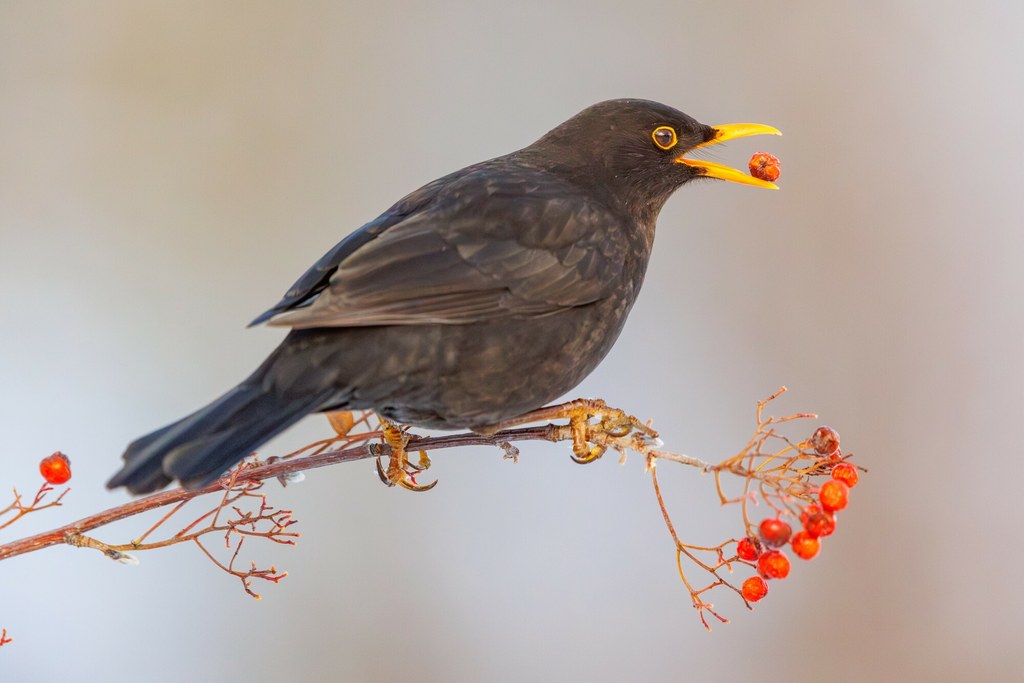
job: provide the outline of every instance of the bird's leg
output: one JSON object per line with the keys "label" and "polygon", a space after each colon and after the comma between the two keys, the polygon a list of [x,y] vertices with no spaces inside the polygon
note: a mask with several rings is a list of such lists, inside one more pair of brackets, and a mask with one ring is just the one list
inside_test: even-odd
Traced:
{"label": "bird's leg", "polygon": [[602,456],[608,448],[607,440],[624,438],[633,432],[645,442],[659,442],[658,433],[635,417],[620,409],[609,407],[604,401],[597,399],[579,399],[562,404],[541,408],[487,427],[484,431],[491,433],[530,423],[568,418],[573,450],[572,460],[582,464],[593,462]]}
{"label": "bird's leg", "polygon": [[425,451],[420,451],[419,462],[415,465],[409,462],[406,448],[410,437],[399,425],[384,418],[380,418],[381,430],[386,448],[388,455],[388,464],[386,469],[382,466],[381,455],[377,455],[376,462],[378,474],[383,482],[390,487],[398,485],[408,490],[419,492],[430,490],[437,484],[437,480],[425,485],[418,484],[415,479],[416,474],[425,470],[430,467],[430,460]]}

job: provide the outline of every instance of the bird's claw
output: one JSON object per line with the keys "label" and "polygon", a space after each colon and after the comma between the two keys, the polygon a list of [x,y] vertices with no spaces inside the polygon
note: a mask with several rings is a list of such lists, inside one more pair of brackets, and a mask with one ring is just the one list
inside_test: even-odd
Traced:
{"label": "bird's claw", "polygon": [[589,446],[584,442],[581,452],[577,451],[576,444],[574,444],[573,453],[570,458],[578,464],[588,464],[593,462],[603,456],[607,449],[605,446]]}
{"label": "bird's claw", "polygon": [[397,483],[391,479],[383,467],[381,459],[382,455],[377,453],[375,460],[377,473],[382,483],[389,487],[392,487]]}
{"label": "bird's claw", "polygon": [[422,492],[429,491],[437,485],[438,481],[436,479],[428,484],[421,485],[416,483],[414,475],[409,475],[407,479],[403,479],[398,482],[400,486],[410,491],[417,492]]}
{"label": "bird's claw", "polygon": [[578,399],[563,404],[541,408],[488,426],[485,432],[492,433],[533,422],[568,419],[569,425],[556,427],[553,440],[558,441],[566,439],[572,439],[572,461],[582,464],[588,464],[602,457],[610,447],[622,453],[628,450],[639,450],[643,452],[662,445],[657,432],[648,425],[619,409],[609,407],[604,401],[596,399]]}
{"label": "bird's claw", "polygon": [[[597,460],[611,447],[622,453],[627,449],[632,447],[655,448],[663,444],[658,434],[648,425],[619,409],[610,407],[602,401],[581,401],[574,402],[574,408],[570,409],[570,423],[573,439],[573,461],[584,465]],[[629,443],[625,443],[626,437],[631,437]]]}
{"label": "bird's claw", "polygon": [[609,407],[604,401],[580,399],[564,405],[562,414],[569,418],[569,429],[571,433],[573,453],[571,459],[578,464],[588,464],[602,457],[610,447],[623,452],[628,446],[622,441],[632,435],[632,443],[648,448],[657,447],[662,443],[657,434],[650,426],[641,422],[635,417],[619,409]]}
{"label": "bird's claw", "polygon": [[607,449],[607,446],[592,444],[592,428],[596,426],[590,423],[591,413],[584,407],[569,409],[570,426],[573,442],[572,446],[573,454],[569,457],[578,464],[588,464],[595,461],[601,457]]}
{"label": "bird's claw", "polygon": [[[409,491],[422,492],[430,490],[437,484],[437,479],[427,484],[417,484],[416,475],[429,468],[431,463],[426,451],[419,451],[419,459],[417,465],[409,462],[406,447],[409,441],[409,435],[395,424],[382,420],[381,428],[385,443],[375,445],[371,450],[376,456],[376,467],[378,475],[383,483],[389,487],[399,486]],[[384,456],[389,457],[386,469],[381,461]]]}

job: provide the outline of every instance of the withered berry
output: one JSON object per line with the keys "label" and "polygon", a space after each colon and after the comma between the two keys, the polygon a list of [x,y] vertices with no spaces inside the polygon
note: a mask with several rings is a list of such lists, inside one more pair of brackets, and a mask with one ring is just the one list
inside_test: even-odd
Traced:
{"label": "withered berry", "polygon": [[839,449],[840,441],[839,435],[833,428],[826,426],[820,426],[814,433],[811,438],[811,444],[817,453],[823,456],[828,456],[833,454]]}
{"label": "withered berry", "polygon": [[753,177],[770,182],[777,180],[780,175],[780,161],[772,155],[765,152],[756,152],[750,159],[748,165],[750,173]]}

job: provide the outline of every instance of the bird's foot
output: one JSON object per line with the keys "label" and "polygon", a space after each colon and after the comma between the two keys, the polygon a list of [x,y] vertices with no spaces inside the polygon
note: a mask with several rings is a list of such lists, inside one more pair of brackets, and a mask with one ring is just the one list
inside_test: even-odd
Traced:
{"label": "bird's foot", "polygon": [[607,406],[606,402],[599,400],[579,399],[565,405],[572,437],[573,461],[582,464],[591,463],[603,456],[609,447],[619,447],[624,440],[631,435],[642,442],[651,442],[660,441],[657,432],[637,418],[620,409]]}
{"label": "bird's foot", "polygon": [[[378,474],[382,482],[391,487],[398,485],[410,491],[419,492],[430,490],[437,484],[437,480],[427,484],[419,484],[416,480],[417,474],[429,468],[431,463],[426,451],[419,451],[418,464],[409,462],[407,448],[410,437],[398,424],[382,419],[381,426],[384,442],[377,450],[376,465]],[[381,458],[386,454],[388,458],[388,466],[384,468]]]}
{"label": "bird's foot", "polygon": [[628,447],[638,451],[662,444],[657,432],[637,418],[618,408],[609,407],[602,399],[579,399],[562,404],[542,408],[494,425],[493,432],[533,422],[568,419],[569,425],[559,428],[569,431],[563,438],[571,437],[574,462],[585,464],[593,462],[603,456],[609,446],[622,452]]}

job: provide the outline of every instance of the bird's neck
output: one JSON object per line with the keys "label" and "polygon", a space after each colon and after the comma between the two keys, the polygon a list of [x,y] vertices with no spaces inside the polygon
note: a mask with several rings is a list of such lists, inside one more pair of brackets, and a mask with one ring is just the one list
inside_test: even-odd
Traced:
{"label": "bird's neck", "polygon": [[549,150],[539,153],[529,147],[509,155],[517,162],[555,175],[587,192],[590,197],[602,200],[614,211],[627,214],[631,218],[640,223],[653,225],[662,207],[676,187],[659,188],[653,193],[646,179],[619,173],[605,166],[599,155],[586,156],[581,150],[567,149],[564,154],[552,155]]}

